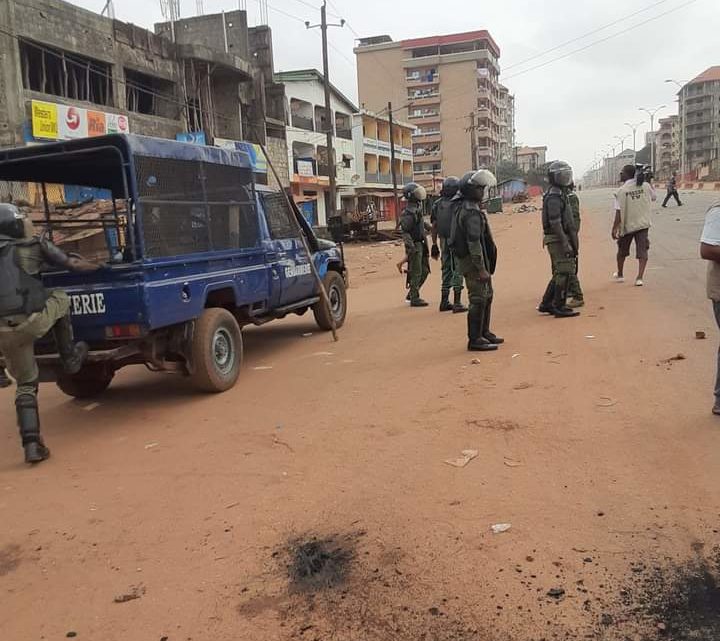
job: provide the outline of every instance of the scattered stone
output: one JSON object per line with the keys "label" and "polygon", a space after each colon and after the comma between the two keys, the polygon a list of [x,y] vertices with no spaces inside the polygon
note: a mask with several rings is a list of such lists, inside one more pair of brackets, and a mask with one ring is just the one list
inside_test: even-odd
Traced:
{"label": "scattered stone", "polygon": [[513,389],[517,391],[531,388],[533,386],[529,383],[527,382],[523,382],[514,386]]}
{"label": "scattered stone", "polygon": [[432,607],[427,611],[433,616],[439,616],[440,612],[440,610],[436,607]]}
{"label": "scattered stone", "polygon": [[611,615],[607,613],[603,613],[601,616],[601,621],[600,619],[601,624],[605,626],[609,626],[613,624],[614,622],[614,617]]}
{"label": "scattered stone", "polygon": [[453,459],[448,459],[443,462],[451,466],[461,468],[465,467],[468,463],[479,455],[479,450],[467,449],[461,452],[461,456],[457,458]]}
{"label": "scattered stone", "polygon": [[665,623],[660,622],[660,623],[657,624],[657,627],[660,632],[665,632],[667,629],[667,627]]}
{"label": "scattered stone", "polygon": [[511,529],[511,524],[507,523],[496,524],[491,526],[491,530],[494,534],[498,534],[506,532]]}
{"label": "scattered stone", "polygon": [[597,516],[600,517],[604,517],[605,515],[606,514],[602,511],[598,511],[600,512],[597,512]]}
{"label": "scattered stone", "polygon": [[703,340],[706,339],[706,333],[703,331],[696,331],[695,334],[695,338],[699,340]]}
{"label": "scattered stone", "polygon": [[529,562],[534,562],[534,557],[530,555],[529,555],[527,556],[526,557],[526,561]]}
{"label": "scattered stone", "polygon": [[77,637],[77,632],[73,631],[68,631],[66,634],[66,638],[73,638]]}
{"label": "scattered stone", "polygon": [[114,597],[114,603],[124,603],[141,598],[145,594],[146,590],[142,584],[137,586],[131,586],[129,592]]}
{"label": "scattered stone", "polygon": [[551,588],[547,593],[548,596],[557,599],[559,599],[565,596],[565,590],[562,588]]}

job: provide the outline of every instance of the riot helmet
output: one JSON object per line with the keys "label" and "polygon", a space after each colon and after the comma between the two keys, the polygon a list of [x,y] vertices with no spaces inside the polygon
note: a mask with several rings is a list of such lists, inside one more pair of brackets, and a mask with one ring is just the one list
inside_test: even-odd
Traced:
{"label": "riot helmet", "polygon": [[11,238],[22,239],[25,234],[25,216],[16,205],[8,203],[0,203],[0,234]]}
{"label": "riot helmet", "polygon": [[564,189],[568,189],[573,182],[573,172],[571,167],[567,162],[561,161],[553,161],[548,168],[548,179],[551,185],[557,187]]}
{"label": "riot helmet", "polygon": [[494,186],[498,183],[493,173],[485,169],[475,171],[466,173],[460,181],[459,190],[465,199],[478,202],[482,201],[486,189]]}
{"label": "riot helmet", "polygon": [[403,191],[403,196],[407,201],[412,202],[421,202],[425,200],[427,196],[426,190],[423,186],[418,184],[414,182],[411,182],[404,186]]}
{"label": "riot helmet", "polygon": [[442,198],[443,197],[448,198],[452,198],[457,192],[459,188],[459,179],[454,176],[449,176],[444,179],[440,194]]}

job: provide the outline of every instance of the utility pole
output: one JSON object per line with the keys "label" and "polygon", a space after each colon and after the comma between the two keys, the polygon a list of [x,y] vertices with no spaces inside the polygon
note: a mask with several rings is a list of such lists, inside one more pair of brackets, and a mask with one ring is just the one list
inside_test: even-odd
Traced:
{"label": "utility pole", "polygon": [[326,140],[329,181],[329,210],[326,214],[326,221],[335,216],[337,203],[336,170],[335,154],[333,145],[334,125],[331,106],[331,93],[329,75],[328,50],[327,27],[332,26],[343,27],[346,21],[342,18],[340,23],[327,25],[326,0],[324,0],[321,9],[321,25],[312,25],[308,22],[304,23],[308,29],[320,27],[322,38],[322,49],[324,84],[324,93],[326,120]]}
{"label": "utility pole", "polygon": [[655,141],[656,143],[655,137],[654,122],[655,116],[658,112],[667,107],[663,105],[651,110],[644,108],[639,108],[639,110],[647,113],[650,117],[651,145],[651,168],[654,172],[655,168]]}
{"label": "utility pole", "polygon": [[471,167],[474,172],[477,168],[477,152],[476,133],[475,116],[475,112],[473,111],[469,113],[470,125],[469,129],[471,140]]}
{"label": "utility pole", "polygon": [[396,219],[399,221],[399,203],[397,177],[397,174],[395,166],[395,154],[394,131],[394,127],[392,103],[388,101],[388,113],[390,137],[391,176],[392,180],[394,202]]}

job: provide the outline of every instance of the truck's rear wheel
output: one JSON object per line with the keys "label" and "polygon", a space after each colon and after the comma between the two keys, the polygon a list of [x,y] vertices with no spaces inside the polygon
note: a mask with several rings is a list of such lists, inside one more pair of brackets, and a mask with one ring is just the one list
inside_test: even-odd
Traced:
{"label": "truck's rear wheel", "polygon": [[345,281],[340,273],[333,271],[328,271],[323,280],[323,285],[327,294],[330,304],[330,311],[322,300],[318,301],[313,307],[313,313],[318,326],[322,329],[328,331],[332,329],[332,317],[335,321],[336,328],[340,328],[344,323],[347,311],[347,299]]}
{"label": "truck's rear wheel", "polygon": [[56,383],[60,390],[67,395],[80,399],[92,398],[104,392],[109,386],[114,377],[114,372],[103,365],[93,364],[85,364],[77,374],[72,375],[62,372],[58,374]]}
{"label": "truck's rear wheel", "polygon": [[238,378],[243,358],[243,345],[240,327],[232,314],[223,308],[206,309],[195,322],[192,345],[192,356],[193,373],[191,377],[194,385],[200,390],[210,392],[222,392],[232,388]]}

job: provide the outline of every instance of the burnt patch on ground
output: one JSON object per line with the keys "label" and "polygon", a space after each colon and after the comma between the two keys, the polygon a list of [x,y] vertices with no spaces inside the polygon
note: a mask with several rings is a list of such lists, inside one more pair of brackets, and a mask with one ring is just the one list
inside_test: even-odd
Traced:
{"label": "burnt patch on ground", "polygon": [[0,549],[0,577],[7,575],[14,571],[19,567],[21,560],[21,549],[19,545],[13,544],[8,544]]}
{"label": "burnt patch on ground", "polygon": [[272,617],[279,621],[285,638],[312,641],[357,641],[468,641],[509,641],[505,636],[483,634],[474,620],[474,613],[461,613],[457,596],[443,594],[437,595],[438,589],[435,582],[428,584],[425,577],[416,575],[407,552],[397,547],[385,547],[376,540],[369,541],[363,531],[344,534],[320,535],[315,534],[292,537],[283,547],[273,553],[274,575],[285,583],[282,589],[275,581],[266,581],[267,589],[244,590],[246,597],[237,609],[239,615],[251,618]]}
{"label": "burnt patch on ground", "polygon": [[720,639],[720,548],[715,548],[710,555],[705,556],[696,546],[694,557],[682,563],[667,562],[649,567],[635,563],[631,569],[633,575],[622,595],[623,605],[629,610],[630,618],[648,625],[642,637],[644,641],[654,641],[658,639],[713,641]]}

